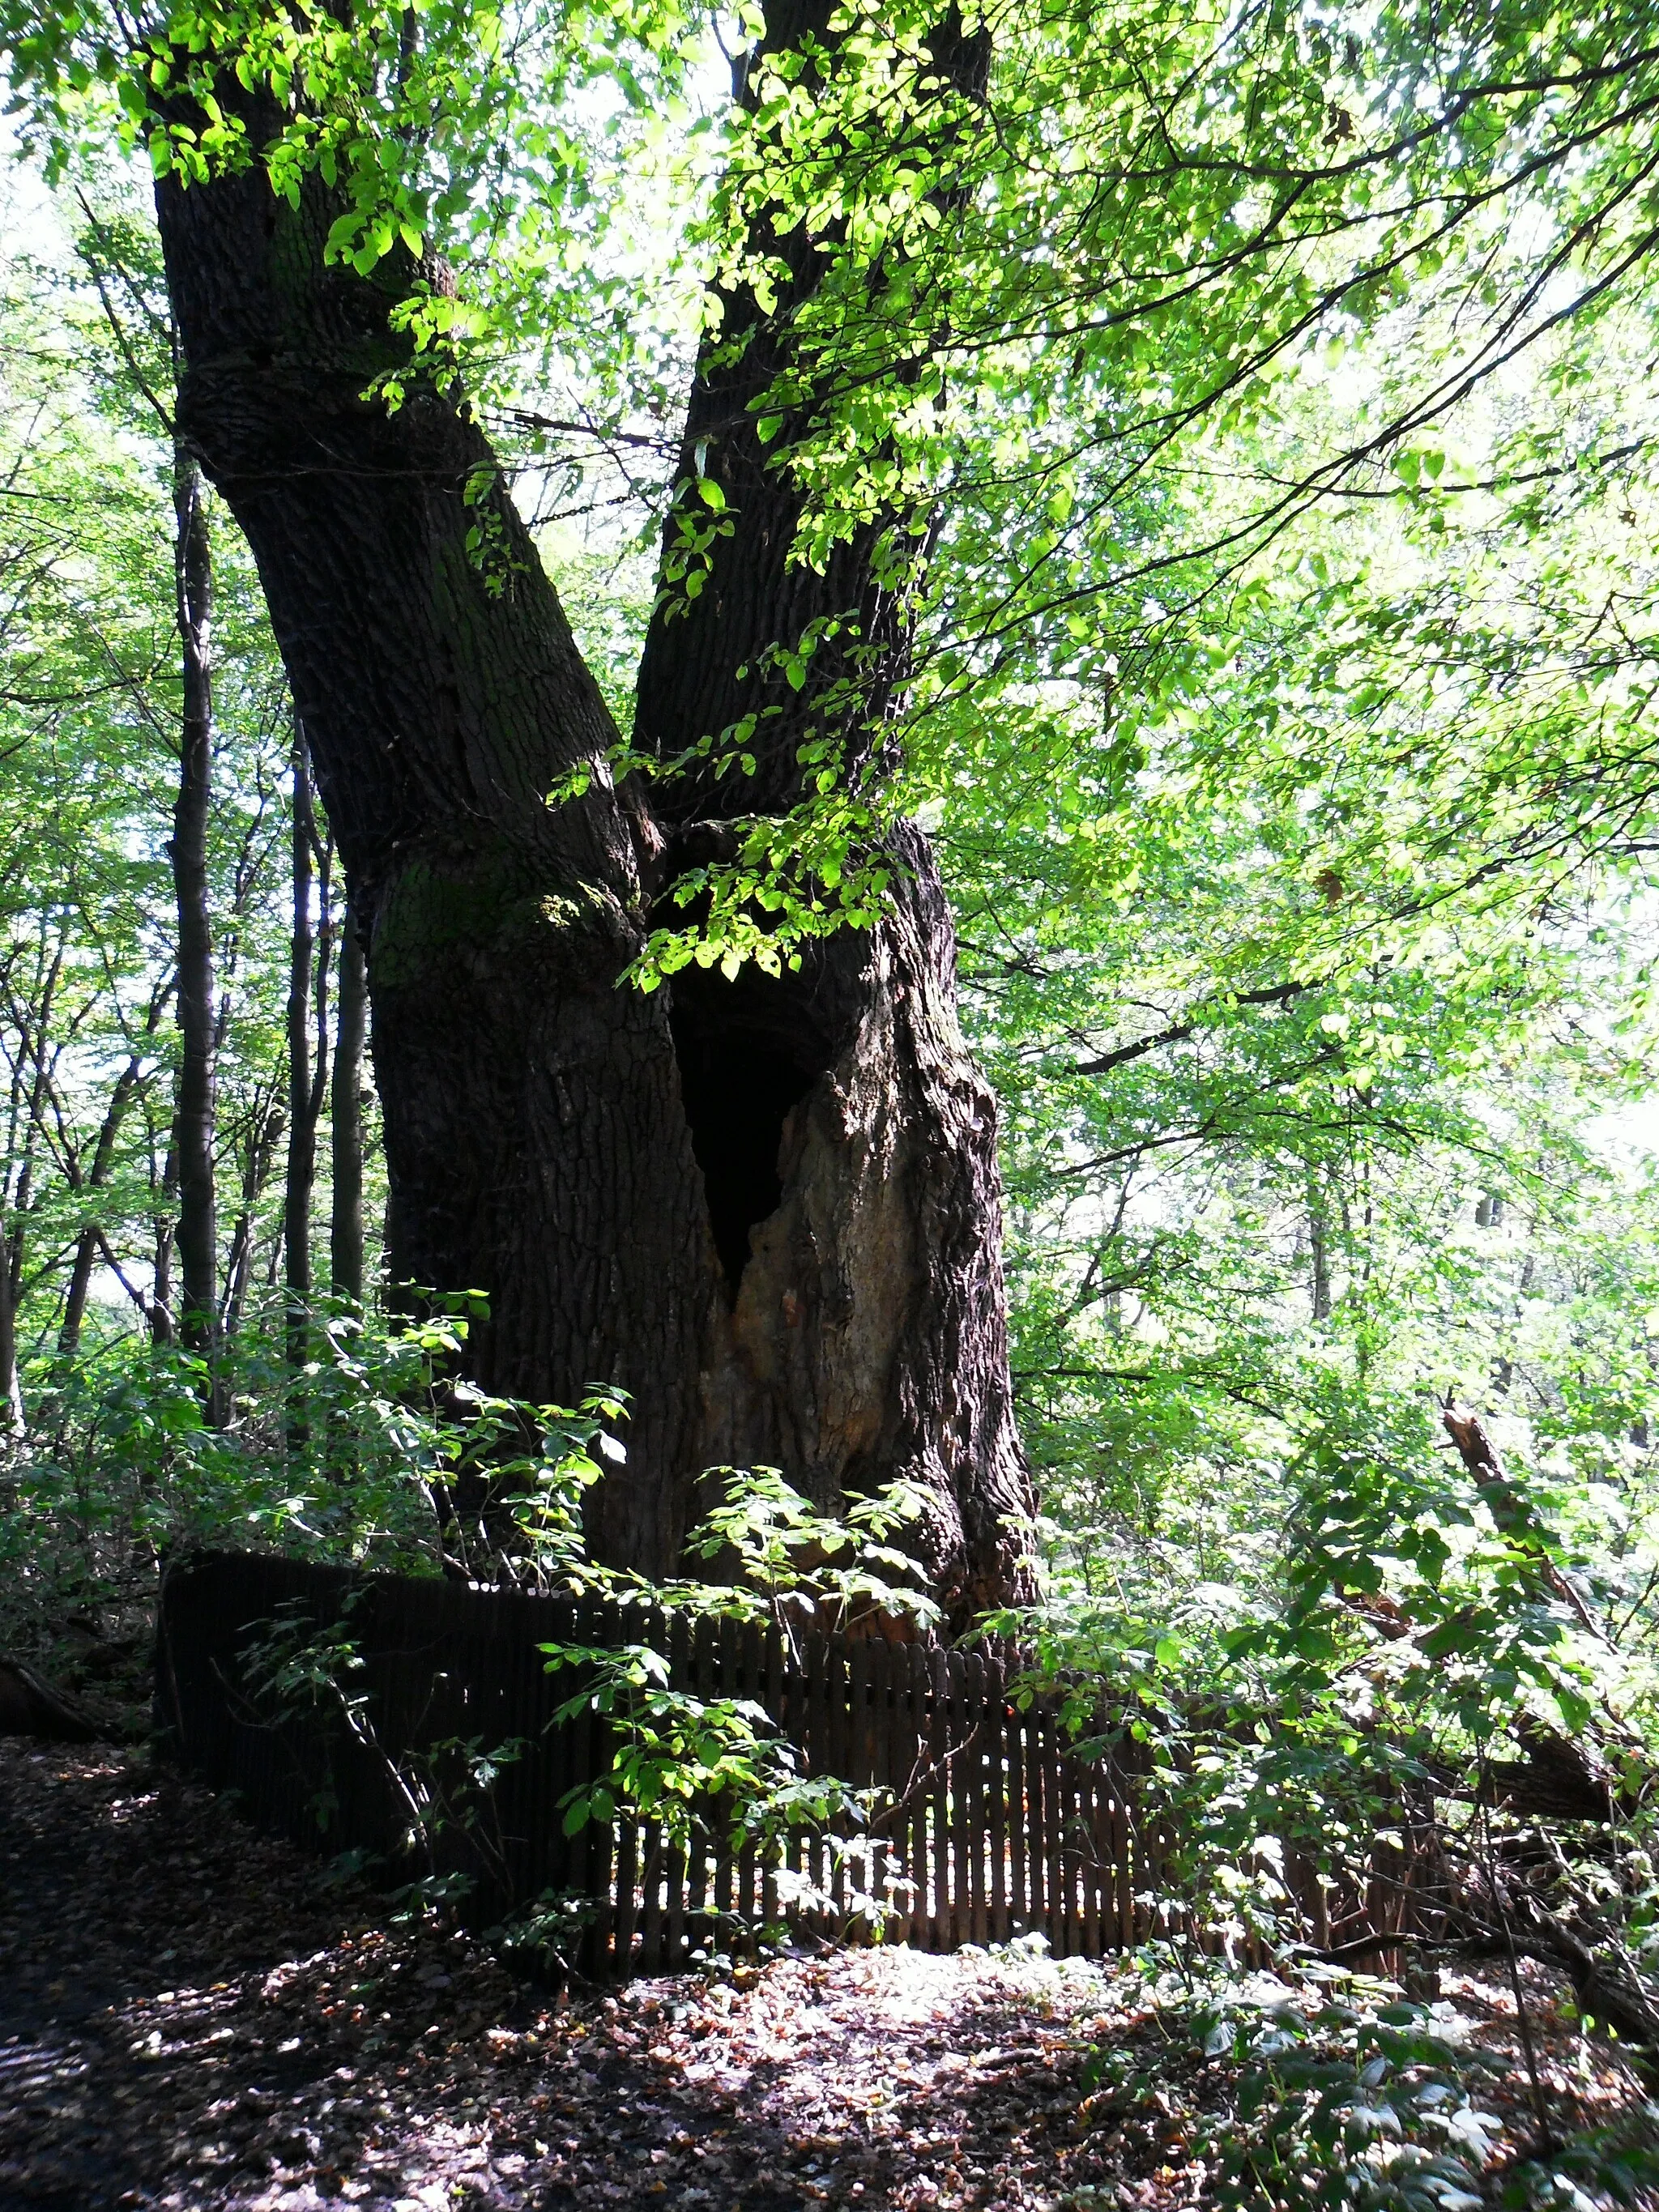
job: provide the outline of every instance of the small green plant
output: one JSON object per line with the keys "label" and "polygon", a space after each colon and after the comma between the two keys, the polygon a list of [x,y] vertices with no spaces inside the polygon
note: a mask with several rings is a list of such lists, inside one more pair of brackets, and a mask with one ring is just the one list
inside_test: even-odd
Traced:
{"label": "small green plant", "polygon": [[1199,1969],[1161,1944],[1139,1954],[1140,2010],[1151,2022],[1138,2038],[1095,2045],[1085,2063],[1084,2121],[1112,2130],[1127,2155],[1202,2160],[1214,2203],[1244,2212],[1276,2205],[1323,2207],[1329,2212],[1472,2212],[1493,2203],[1521,2209],[1642,2203],[1659,2173],[1659,2155],[1626,2125],[1501,2162],[1495,2152],[1504,2122],[1486,2108],[1506,2063],[1472,2046],[1453,2008],[1404,2002],[1391,1984],[1324,1967],[1316,1975],[1237,1974],[1213,1959]]}
{"label": "small green plant", "polygon": [[[581,1498],[600,1468],[591,1448],[615,1400],[597,1401],[580,1416],[558,1416],[473,1395],[444,1431],[450,1457],[440,1471],[422,1462],[421,1479],[458,1492],[469,1474],[499,1486],[472,1505],[468,1557],[522,1586],[607,1599],[668,1621],[718,1619],[776,1628],[793,1647],[804,1620],[836,1623],[869,1611],[933,1620],[932,1603],[909,1584],[908,1556],[884,1540],[921,1511],[920,1499],[904,1487],[855,1504],[843,1521],[817,1512],[773,1470],[728,1471],[722,1498],[690,1542],[690,1557],[721,1564],[732,1579],[654,1583],[603,1567],[588,1558],[581,1529]],[[903,1885],[871,1830],[884,1793],[808,1771],[801,1753],[754,1698],[696,1694],[676,1680],[669,1656],[640,1636],[617,1644],[568,1641],[542,1645],[549,1671],[576,1678],[550,1725],[595,1713],[607,1723],[611,1749],[605,1771],[574,1786],[562,1802],[566,1833],[623,1820],[655,1832],[653,1875],[665,1854],[709,1853],[714,1836],[767,1867],[779,1912],[837,1911],[847,1926],[879,1933],[901,1905]],[[510,1899],[513,1875],[496,1803],[501,1775],[532,1747],[526,1739],[424,1738],[418,1717],[394,1747],[380,1728],[355,1618],[360,1593],[348,1590],[336,1618],[319,1623],[302,1600],[283,1605],[246,1650],[242,1679],[247,1717],[279,1728],[289,1717],[321,1713],[380,1770],[402,1813],[402,1834],[386,1871],[416,1869],[397,1893],[415,1910],[455,1904],[480,1880]],[[566,1963],[594,1908],[592,1899],[554,1893],[506,1915],[500,1938],[511,1949]],[[819,1838],[835,1877],[829,1887],[786,1864],[785,1840],[805,1832]],[[313,1814],[325,1831],[338,1813],[337,1782],[329,1765],[312,1796]],[[540,1452],[510,1449],[539,1431]],[[326,1747],[334,1738],[327,1726],[310,1732]],[[732,1929],[747,1945],[756,1930]]]}
{"label": "small green plant", "polygon": [[1204,2124],[1199,2141],[1217,2163],[1224,2200],[1243,2204],[1279,2200],[1293,2189],[1302,2203],[1335,2208],[1358,2205],[1379,2212],[1462,2212],[1480,2203],[1480,2175],[1498,2123],[1478,2102],[1480,2069],[1446,2038],[1426,2007],[1389,2000],[1386,1992],[1358,1987],[1351,1998],[1321,1991],[1304,2005],[1288,1988],[1275,1996],[1244,1983],[1193,2015],[1206,2058],[1232,2062],[1231,2093]]}
{"label": "small green plant", "polygon": [[507,1954],[517,1958],[534,1971],[550,1971],[561,1978],[574,1969],[587,1930],[599,1916],[599,1902],[572,1891],[550,1888],[485,1933],[485,1940]]}
{"label": "small green plant", "polygon": [[596,1389],[574,1409],[493,1398],[458,1376],[481,1299],[428,1300],[425,1314],[388,1322],[320,1300],[308,1336],[313,1356],[297,1374],[287,1366],[279,1334],[252,1328],[219,1353],[224,1422],[209,1420],[204,1361],[177,1346],[126,1337],[94,1345],[31,1389],[32,1422],[0,1467],[0,1644],[35,1649],[50,1623],[70,1611],[142,1620],[153,1601],[159,1561],[208,1548],[270,1550],[344,1565],[418,1575],[450,1574],[531,1589],[572,1588],[582,1574],[580,1496],[624,1450],[615,1433],[627,1410],[617,1392]]}
{"label": "small green plant", "polygon": [[914,1560],[886,1539],[921,1518],[927,1501],[915,1486],[901,1481],[852,1502],[842,1518],[819,1513],[775,1468],[711,1469],[711,1478],[725,1478],[724,1495],[686,1541],[688,1557],[735,1567],[737,1574],[719,1607],[734,1618],[769,1620],[793,1646],[793,1629],[808,1610],[822,1626],[842,1627],[863,1613],[888,1613],[926,1627],[938,1622],[939,1607],[916,1583]]}
{"label": "small green plant", "polygon": [[[878,1933],[900,1903],[879,1845],[866,1834],[885,1793],[811,1771],[762,1705],[750,1698],[701,1696],[675,1683],[669,1658],[652,1644],[638,1640],[618,1646],[544,1644],[550,1671],[576,1670],[581,1684],[557,1711],[561,1723],[596,1712],[610,1724],[614,1750],[606,1772],[567,1793],[564,1817],[568,1833],[622,1818],[657,1826],[663,1849],[680,1854],[708,1850],[710,1832],[723,1827],[731,1850],[751,1853],[771,1869],[781,1905],[792,1910],[827,1910],[831,1899],[806,1876],[781,1864],[784,1839],[804,1830],[823,1836],[840,1873],[845,1919]],[[914,1586],[909,1557],[884,1540],[921,1513],[921,1498],[904,1484],[854,1503],[843,1519],[821,1514],[774,1469],[726,1470],[724,1496],[688,1540],[688,1556],[724,1566],[730,1580],[655,1584],[588,1567],[583,1586],[635,1603],[648,1603],[670,1620],[716,1618],[775,1629],[793,1655],[803,1621],[834,1626],[870,1612],[929,1623],[938,1617],[933,1602]]]}

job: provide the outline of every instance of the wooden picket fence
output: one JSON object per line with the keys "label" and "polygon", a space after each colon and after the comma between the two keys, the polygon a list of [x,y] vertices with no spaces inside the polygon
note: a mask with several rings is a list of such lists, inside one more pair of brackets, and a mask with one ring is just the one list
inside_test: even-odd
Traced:
{"label": "wooden picket fence", "polygon": [[[701,1953],[741,1948],[769,1925],[836,1941],[857,1932],[937,1952],[1041,1934],[1055,1956],[1099,1956],[1142,1940],[1167,1877],[1168,1840],[1141,1804],[1146,1753],[1126,1734],[1079,1758],[1052,1703],[1014,1704],[1007,1690],[1018,1656],[1005,1649],[962,1651],[672,1617],[650,1610],[351,1572],[261,1555],[215,1554],[168,1570],[157,1632],[158,1717],[184,1765],[216,1787],[234,1789],[255,1823],[331,1855],[355,1850],[395,1870],[464,1876],[469,1916],[489,1923],[550,1899],[568,1900],[571,1954],[586,1972],[673,1972]],[[610,1767],[609,1723],[590,1711],[556,1720],[580,1680],[567,1668],[550,1675],[541,1646],[648,1644],[667,1657],[672,1686],[702,1697],[750,1699],[798,1748],[805,1771],[881,1793],[874,1820],[836,1832],[805,1825],[764,1857],[738,1848],[717,1817],[701,1820],[690,1851],[675,1850],[654,1824],[619,1820],[566,1833],[565,1800]],[[274,1622],[290,1619],[349,1641],[349,1662],[311,1700],[259,1693],[257,1662]],[[1387,1881],[1376,1896],[1352,1899],[1330,1936],[1398,1921]],[[471,1765],[507,1746],[489,1790],[471,1785]],[[428,1845],[423,1857],[406,1847],[418,1804]]]}

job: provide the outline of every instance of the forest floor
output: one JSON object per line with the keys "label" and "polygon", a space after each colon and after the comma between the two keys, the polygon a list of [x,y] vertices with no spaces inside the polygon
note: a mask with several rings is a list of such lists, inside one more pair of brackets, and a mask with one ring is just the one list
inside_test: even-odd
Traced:
{"label": "forest floor", "polygon": [[[0,1739],[0,2212],[100,2212],[113,2207],[295,2212],[339,2203],[416,2212],[465,2205],[563,2212],[635,2206],[717,2212],[897,2212],[1197,2205],[1217,2202],[1215,2171],[1194,2148],[1222,2074],[1126,1974],[1012,1952],[932,1958],[895,1949],[778,1959],[760,1968],[553,1996],[516,1978],[477,1943],[431,1925],[386,1926],[383,1901],[243,1825],[228,1807],[129,1750],[70,1751]],[[1502,1987],[1462,1980],[1447,2011],[1475,2058],[1492,2197],[1531,2124],[1512,2004]],[[1587,2053],[1541,1984],[1531,1995],[1546,2094],[1563,2130],[1630,2114],[1635,2093],[1624,2071]],[[1115,2060],[1115,2091],[1091,2087],[1091,2050]]]}

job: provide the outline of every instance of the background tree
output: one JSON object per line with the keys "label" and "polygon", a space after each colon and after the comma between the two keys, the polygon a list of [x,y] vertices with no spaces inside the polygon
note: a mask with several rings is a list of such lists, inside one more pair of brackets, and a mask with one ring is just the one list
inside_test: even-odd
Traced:
{"label": "background tree", "polygon": [[[48,1397],[82,1351],[94,1352],[125,1303],[160,1340],[174,1335],[173,1263],[178,1206],[176,978],[179,912],[170,842],[177,804],[184,671],[176,651],[176,539],[166,325],[143,289],[155,241],[118,210],[94,214],[71,196],[54,226],[35,226],[40,246],[57,241],[59,258],[9,266],[4,420],[15,574],[29,583],[14,603],[4,690],[9,1005],[3,1042],[17,1107],[9,1157],[22,1356],[55,1350],[40,1380]],[[270,720],[285,698],[251,572],[234,540],[221,562],[216,657],[221,696],[204,819],[204,893],[217,969],[205,1049],[223,1071],[222,1105],[207,1124],[213,1180],[229,1175],[243,1198],[212,1253],[215,1334],[244,1307],[261,1230],[256,1198],[268,1174],[270,1100],[287,1091],[277,996],[286,974],[283,807]]]}

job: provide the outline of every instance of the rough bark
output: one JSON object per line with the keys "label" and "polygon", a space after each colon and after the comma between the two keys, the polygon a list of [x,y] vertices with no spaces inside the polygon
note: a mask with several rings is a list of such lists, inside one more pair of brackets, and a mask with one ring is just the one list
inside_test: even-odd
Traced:
{"label": "rough bark", "polygon": [[[745,287],[722,291],[718,324],[701,349],[683,440],[679,480],[718,483],[735,529],[714,542],[708,579],[695,599],[659,597],[638,675],[635,743],[669,758],[747,723],[753,774],[721,774],[711,759],[659,787],[658,811],[678,825],[785,810],[801,794],[799,746],[809,736],[836,741],[850,781],[883,749],[884,714],[906,672],[910,640],[907,596],[882,577],[903,574],[903,564],[874,560],[884,538],[907,550],[906,526],[896,514],[877,513],[833,545],[820,568],[788,559],[807,502],[787,456],[834,400],[830,370],[801,362],[795,328],[828,271],[827,240],[798,227],[776,236],[769,210],[754,216],[759,242],[774,266],[774,295],[764,309]],[[932,97],[918,87],[912,129],[925,161],[937,161],[949,125],[933,119],[930,108],[982,93],[990,53],[984,34],[964,37],[954,12],[930,41]],[[831,0],[773,0],[760,54],[833,40]],[[804,687],[797,688],[769,649],[793,647],[811,631],[819,635]],[[786,371],[797,397],[762,440],[761,403]],[[918,301],[907,317],[892,368],[897,374],[925,310]],[[872,301],[861,343],[880,354],[879,309]]]}
{"label": "rough bark", "polygon": [[[636,834],[603,780],[585,799],[550,808],[548,787],[576,763],[599,761],[616,733],[481,436],[445,395],[417,385],[395,415],[362,396],[368,378],[398,357],[385,322],[387,295],[322,261],[329,210],[311,197],[291,212],[257,173],[186,191],[167,183],[157,195],[172,295],[185,356],[179,418],[252,546],[367,948],[389,1182],[388,1266],[394,1281],[446,1293],[484,1291],[490,1315],[470,1343],[470,1364],[489,1389],[565,1403],[591,1382],[618,1383],[635,1395],[629,1464],[599,1494],[593,1534],[606,1556],[660,1569],[674,1559],[686,1512],[684,1471],[696,1452],[701,1346],[718,1288],[664,1004],[616,987],[641,939]],[[475,526],[487,533],[486,564],[468,549]]]}
{"label": "rough bark", "polygon": [[[214,1361],[216,1348],[217,1281],[214,1141],[216,1106],[214,974],[208,871],[208,840],[212,768],[211,600],[212,573],[206,486],[197,459],[181,444],[177,450],[174,473],[176,602],[183,681],[179,789],[169,851],[178,910],[177,1009],[181,1040],[174,1140],[179,1206],[176,1243],[181,1277],[177,1336],[185,1346]],[[216,1412],[217,1388],[210,1388],[211,1410]]]}
{"label": "rough bark", "polygon": [[[252,545],[365,940],[390,1191],[387,1261],[394,1282],[489,1297],[469,1361],[487,1388],[563,1403],[595,1382],[633,1393],[629,1464],[595,1491],[592,1534],[602,1556],[658,1572],[673,1564],[705,1468],[771,1460],[824,1500],[908,1474],[933,1500],[924,1547],[931,1579],[956,1613],[1010,1589],[1028,1494],[1012,1425],[1003,1322],[994,1113],[957,1033],[950,920],[925,840],[907,828],[894,843],[904,874],[893,915],[873,933],[833,939],[793,977],[686,978],[648,997],[618,987],[670,872],[725,831],[689,778],[657,823],[635,792],[613,792],[603,763],[615,731],[480,433],[446,394],[415,380],[395,415],[362,396],[371,376],[402,362],[381,291],[322,259],[330,210],[319,192],[291,211],[257,173],[157,196],[172,296],[185,356],[179,421]],[[713,363],[705,362],[691,421],[726,421],[719,469],[748,502],[714,577],[714,621],[653,636],[641,674],[640,726],[653,743],[719,726],[745,638],[787,638],[817,613],[856,603],[868,636],[884,618],[862,545],[822,577],[794,570]],[[760,779],[772,804],[794,789],[793,744],[780,732]],[[550,807],[549,787],[579,763],[596,769],[582,798]]]}
{"label": "rough bark", "polygon": [[906,830],[894,842],[909,879],[878,929],[831,940],[798,976],[745,974],[731,984],[709,970],[678,991],[674,1017],[688,1108],[729,1295],[716,1315],[705,1377],[704,1462],[710,1464],[781,1463],[824,1506],[902,1477],[931,1500],[924,1554],[933,1584],[960,1611],[1006,1595],[1028,1495],[1012,1417],[999,1243],[1000,1196],[993,1099],[965,1051],[954,1015],[955,947],[946,905],[923,838]]}
{"label": "rough bark", "polygon": [[[907,823],[888,844],[897,885],[891,912],[873,932],[846,932],[778,976],[686,970],[674,981],[674,1028],[691,1126],[730,1297],[707,1370],[705,1451],[712,1462],[781,1462],[825,1504],[901,1475],[934,1502],[926,1543],[933,1580],[957,1607],[999,1597],[1010,1588],[1011,1536],[1030,1506],[1006,1365],[994,1103],[966,1052],[957,1020],[955,933],[926,836]],[[756,774],[721,776],[704,764],[658,783],[653,800],[672,836],[663,876],[720,854],[732,814],[782,811],[801,796],[801,745],[830,737],[854,783],[885,751],[889,703],[902,683],[910,644],[907,602],[880,580],[873,554],[896,517],[876,515],[817,569],[787,561],[805,506],[786,456],[823,398],[809,390],[772,439],[758,436],[759,402],[790,356],[792,323],[825,266],[818,242],[797,231],[769,243],[791,274],[765,312],[746,291],[726,295],[717,336],[704,345],[688,414],[680,475],[718,482],[736,528],[714,544],[705,586],[687,605],[659,601],[641,659],[634,743],[671,761],[744,722]],[[943,97],[979,91],[988,57],[982,38],[964,39],[953,18],[932,42]],[[769,40],[781,46],[826,33],[830,10],[815,0],[768,8]],[[770,659],[817,624],[824,635],[799,691]]]}
{"label": "rough bark", "polygon": [[331,1285],[335,1295],[362,1306],[364,1288],[364,1215],[363,1055],[367,1035],[368,999],[366,962],[355,915],[348,905],[340,933],[333,1077],[331,1105]]}

